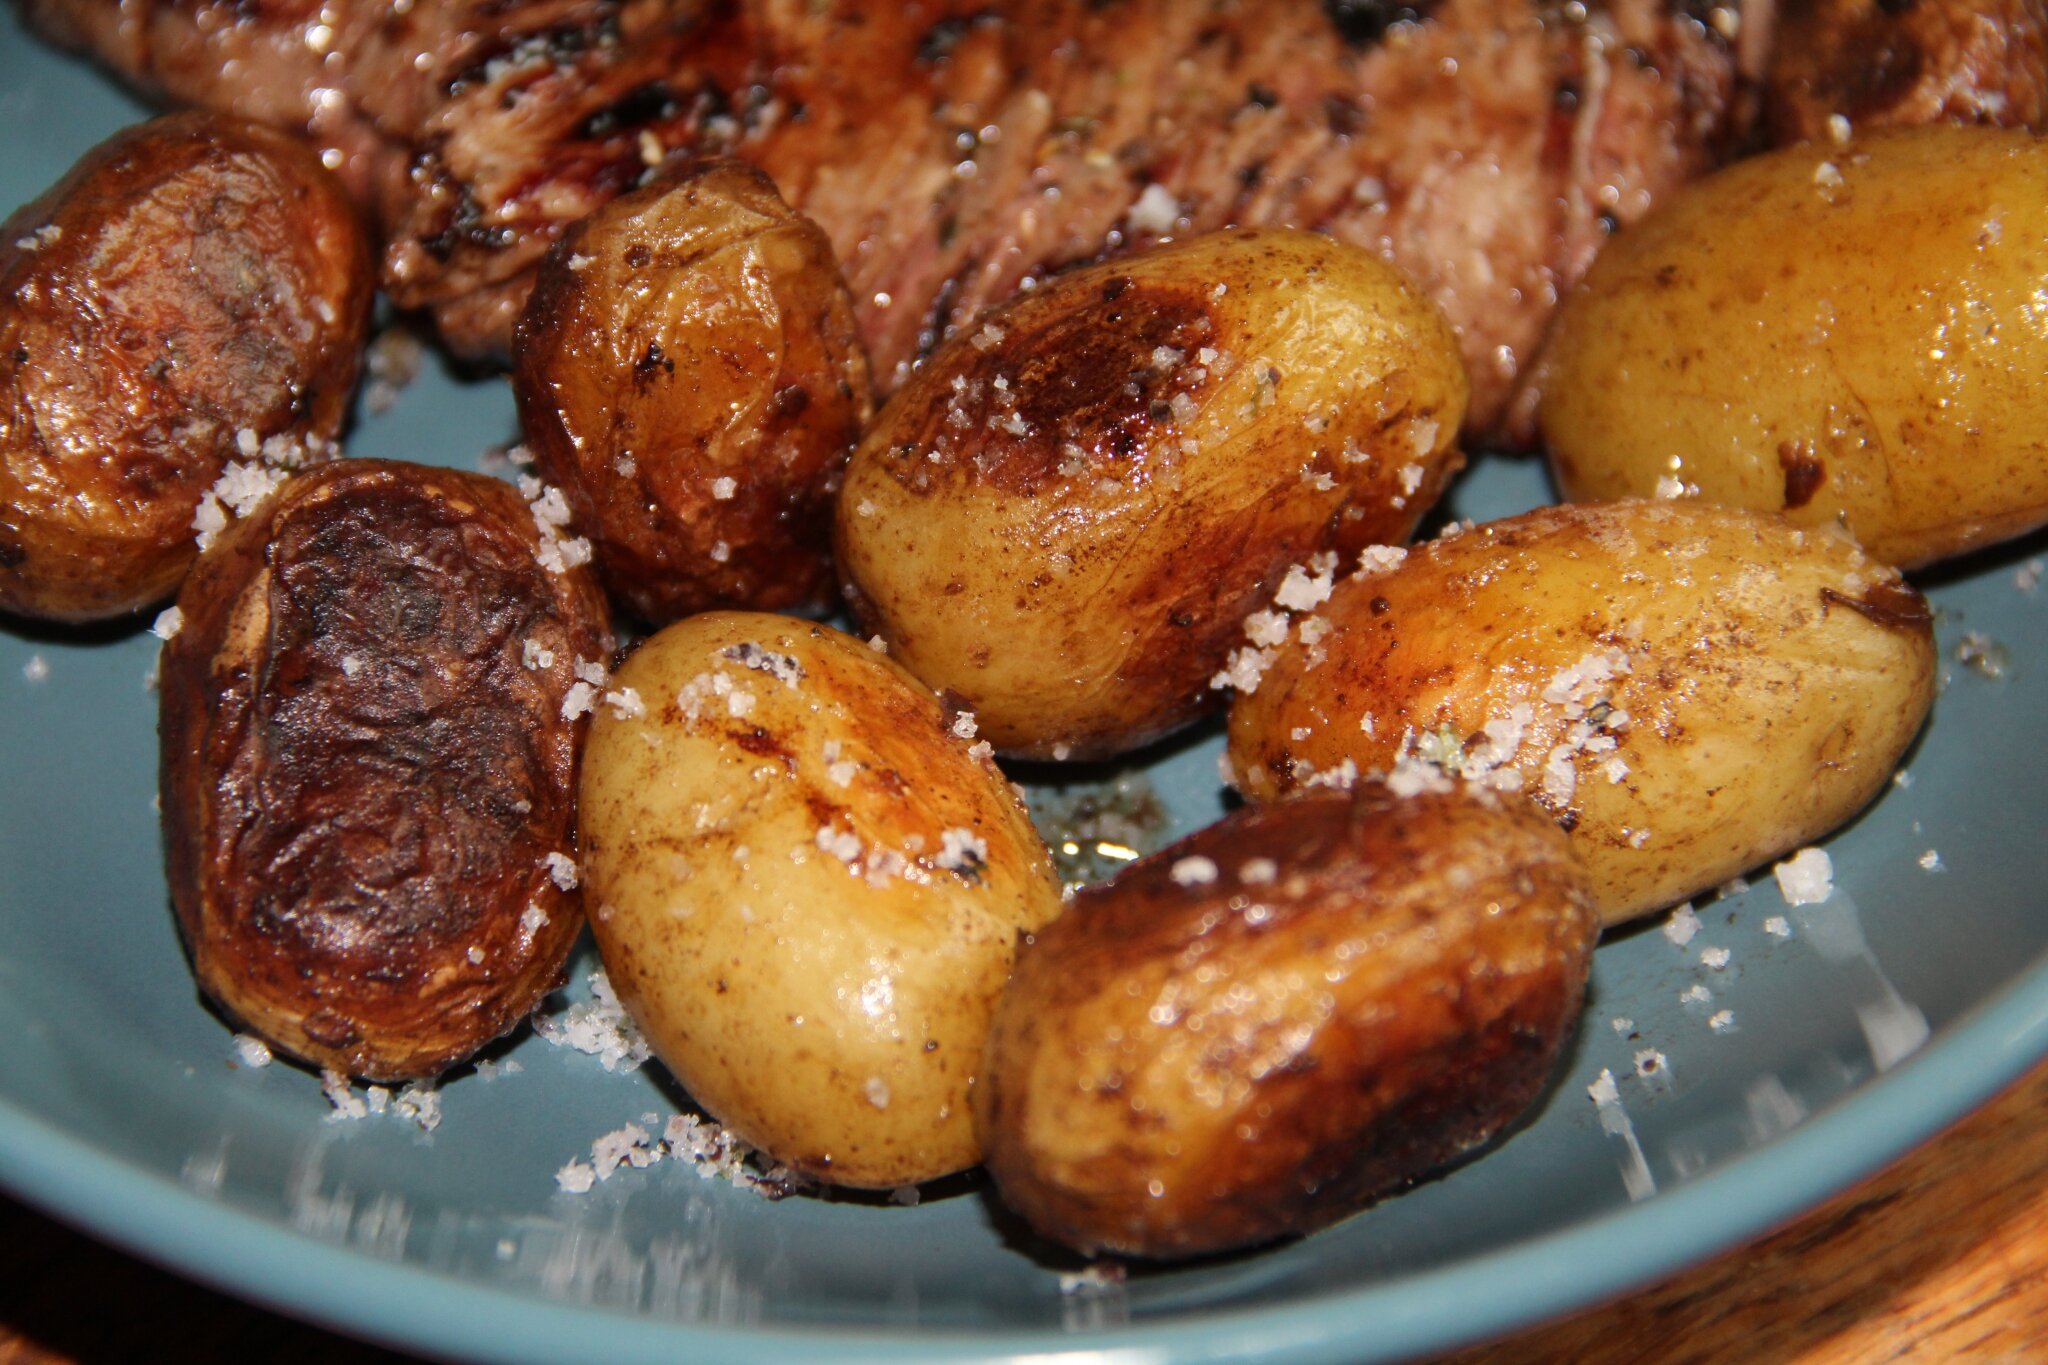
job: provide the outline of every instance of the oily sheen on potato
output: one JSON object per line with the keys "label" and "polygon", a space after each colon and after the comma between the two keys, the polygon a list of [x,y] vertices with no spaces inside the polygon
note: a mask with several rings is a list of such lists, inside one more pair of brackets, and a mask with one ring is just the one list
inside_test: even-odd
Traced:
{"label": "oily sheen on potato", "polygon": [[989,1036],[986,1080],[975,1096],[987,1167],[1005,1201],[1045,1234],[1083,1251],[1176,1258],[1243,1247],[1323,1227],[1490,1138],[1536,1097],[1578,1015],[1599,927],[1583,869],[1566,838],[1526,802],[1472,789],[1401,797],[1370,783],[1351,793],[1319,792],[1283,806],[1249,807],[1077,894],[1067,912],[1024,949]]}
{"label": "oily sheen on potato", "polygon": [[177,601],[182,621],[160,663],[162,801],[169,887],[199,985],[235,1020],[294,1058],[375,1081],[432,1077],[518,1024],[557,984],[583,920],[574,882],[576,765],[582,722],[565,702],[612,650],[605,605],[593,578],[553,558],[530,509],[505,482],[470,473],[385,461],[341,460],[294,477],[202,554]]}
{"label": "oily sheen on potato", "polygon": [[328,446],[344,422],[358,372],[375,278],[355,207],[309,149],[283,133],[217,115],[184,112],[126,129],[91,151],[56,186],[0,224],[0,609],[67,622],[118,616],[173,595],[196,555],[195,513],[230,461],[297,463]]}
{"label": "oily sheen on potato", "polygon": [[1320,638],[1305,646],[1297,633],[1268,653],[1263,674],[1232,703],[1228,757],[1242,791],[1261,801],[1378,772],[1409,789],[1462,783],[1527,794],[1565,826],[1590,872],[1601,915],[1610,924],[1681,901],[1832,830],[1873,799],[1920,728],[1933,696],[1935,667],[1930,611],[1919,593],[1835,532],[1798,530],[1777,516],[1687,502],[1635,502],[1543,508],[1400,551],[1375,552],[1319,608]]}
{"label": "oily sheen on potato", "polygon": [[513,382],[524,431],[540,476],[563,491],[578,531],[592,541],[596,567],[611,592],[641,618],[660,624],[711,605],[775,608],[815,605],[834,587],[829,552],[831,496],[844,460],[873,411],[868,368],[845,284],[822,231],[786,205],[764,173],[742,163],[715,159],[690,164],[608,203],[568,230],[542,263],[516,332]]}
{"label": "oily sheen on potato", "polygon": [[1560,485],[1571,500],[1598,501],[1684,487],[1711,501],[1781,512],[1800,526],[1844,523],[1872,556],[1913,567],[2048,523],[2048,308],[2048,142],[2025,132],[1939,125],[1795,147],[1742,161],[1676,194],[1609,244],[1559,313],[1542,369],[1540,423]]}
{"label": "oily sheen on potato", "polygon": [[821,625],[760,613],[706,613],[672,625],[642,644],[623,665],[589,739],[581,797],[586,899],[609,978],[665,1065],[719,1121],[784,1165],[829,1183],[884,1189],[936,1178],[980,1159],[969,1105],[989,1015],[1010,970],[1016,939],[1055,916],[1061,896],[1046,848],[966,718],[949,714],[930,691],[869,645]]}
{"label": "oily sheen on potato", "polygon": [[1460,461],[1454,444],[1468,393],[1454,338],[1433,307],[1394,270],[1366,253],[1305,232],[1220,232],[1058,277],[992,313],[941,348],[891,399],[850,461],[838,507],[834,545],[854,610],[914,674],[977,713],[982,733],[1003,753],[1056,758],[1113,755],[1175,729],[1218,703],[1210,682],[1235,643],[1238,622],[1312,555],[1405,538]]}

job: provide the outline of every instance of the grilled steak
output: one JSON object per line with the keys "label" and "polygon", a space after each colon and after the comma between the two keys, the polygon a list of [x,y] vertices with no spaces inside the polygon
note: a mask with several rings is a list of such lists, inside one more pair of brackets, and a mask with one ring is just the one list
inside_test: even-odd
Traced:
{"label": "grilled steak", "polygon": [[1777,17],[1775,49],[1764,107],[1772,139],[1783,142],[1824,137],[1829,116],[1840,114],[1859,127],[1926,123],[1947,120],[2039,129],[2048,126],[2048,4],[2042,0],[1783,0]]}
{"label": "grilled steak", "polygon": [[304,128],[374,207],[385,231],[384,286],[402,306],[430,309],[455,350],[502,355],[537,258],[565,227],[666,159],[729,151],[766,168],[793,204],[820,222],[840,255],[884,389],[975,311],[1049,272],[1157,239],[1237,223],[1315,227],[1389,256],[1419,280],[1451,316],[1474,375],[1473,427],[1490,431],[1561,290],[1578,277],[1607,233],[1709,162],[1732,98],[1733,60],[1722,38],[1682,0],[1424,0],[1403,6],[1380,0],[935,0],[903,6],[770,0],[483,0],[397,6],[364,0],[20,0],[32,20],[158,93]]}

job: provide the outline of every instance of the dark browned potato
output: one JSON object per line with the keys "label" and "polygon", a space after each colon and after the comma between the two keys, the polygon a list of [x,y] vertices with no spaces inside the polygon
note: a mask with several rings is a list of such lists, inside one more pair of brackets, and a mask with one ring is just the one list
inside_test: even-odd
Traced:
{"label": "dark browned potato", "polygon": [[847,291],[828,243],[816,226],[787,207],[764,174],[739,162],[708,160],[611,202],[565,234],[543,263],[516,332],[514,383],[526,436],[543,479],[561,488],[607,586],[639,615],[658,624],[713,606],[776,608],[818,605],[830,590],[829,507],[844,459],[872,410],[869,374]]}
{"label": "dark browned potato", "polygon": [[183,624],[162,657],[161,792],[171,894],[200,987],[229,1015],[295,1058],[378,1081],[433,1076],[516,1025],[555,984],[582,921],[573,855],[579,734],[612,646],[602,596],[586,571],[566,569],[511,486],[478,475],[382,461],[346,460],[295,477],[202,556],[178,599]]}
{"label": "dark browned potato", "polygon": [[302,145],[274,131],[214,115],[189,112],[124,130],[88,154],[62,181],[0,225],[0,610],[59,620],[101,619],[139,609],[174,592],[196,554],[194,515],[231,460],[295,463],[325,449],[340,428],[357,376],[374,280],[362,229],[340,186]]}
{"label": "dark browned potato", "polygon": [[1469,791],[1399,798],[1377,785],[1241,811],[1080,894],[1021,954],[990,1031],[975,1112],[986,1164],[1004,1200],[1043,1233],[1078,1249],[1170,1258],[1245,1247],[1328,1225],[1490,1138],[1536,1097],[1579,1011],[1598,927],[1584,872],[1564,835],[1526,804]]}

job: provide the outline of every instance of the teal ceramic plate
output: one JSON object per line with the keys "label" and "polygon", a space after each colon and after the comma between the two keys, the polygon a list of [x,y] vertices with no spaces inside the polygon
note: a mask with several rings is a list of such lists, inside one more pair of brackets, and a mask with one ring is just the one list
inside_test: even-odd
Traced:
{"label": "teal ceramic plate", "polygon": [[[1608,1297],[1785,1220],[1967,1111],[2048,1049],[2048,585],[2024,587],[2048,543],[2038,537],[1931,582],[1948,680],[1905,782],[1830,843],[1839,890],[1825,905],[1788,910],[1769,881],[1700,907],[1698,934],[1682,948],[1654,924],[1602,946],[1584,1024],[1538,1112],[1476,1160],[1323,1234],[1265,1252],[1094,1284],[1024,1234],[971,1178],[926,1191],[919,1206],[803,1197],[772,1203],[674,1160],[618,1172],[582,1196],[559,1191],[554,1173],[626,1123],[657,1128],[682,1100],[649,1069],[618,1073],[528,1031],[439,1091],[441,1122],[430,1131],[392,1112],[339,1120],[314,1077],[288,1066],[249,1067],[193,992],[167,908],[154,803],[154,640],[139,623],[81,634],[2,626],[0,630],[0,1179],[22,1197],[187,1274],[341,1329],[443,1356],[514,1361],[1025,1359],[1367,1361],[1453,1346]],[[0,210],[36,194],[91,144],[140,112],[98,75],[29,42],[0,7]],[[350,449],[475,467],[515,429],[504,385],[452,381],[431,363],[388,412],[360,415]],[[1134,771],[1181,829],[1217,813],[1216,733],[1153,754]],[[1530,464],[1484,461],[1456,492],[1462,515],[1495,516],[1545,497]],[[1989,646],[2002,671],[1956,661],[1965,633]],[[1586,1088],[1606,1069],[1619,1078],[1617,1105],[1596,1108]],[[1638,1076],[1637,1055],[1661,1055],[1655,1076]],[[588,992],[581,973],[559,1010]]]}

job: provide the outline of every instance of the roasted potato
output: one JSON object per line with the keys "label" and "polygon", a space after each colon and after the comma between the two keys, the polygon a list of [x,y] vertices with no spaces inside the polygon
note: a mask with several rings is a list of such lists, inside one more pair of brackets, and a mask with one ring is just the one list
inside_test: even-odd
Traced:
{"label": "roasted potato", "polygon": [[604,601],[588,572],[560,567],[533,515],[509,485],[478,475],[382,461],[347,460],[295,476],[202,556],[177,600],[181,623],[164,650],[161,671],[161,795],[171,896],[199,984],[230,1018],[303,1061],[378,1081],[431,1077],[513,1027],[556,985],[582,920],[576,886],[574,807],[581,711],[611,649]]}
{"label": "roasted potato", "polygon": [[123,131],[93,150],[59,183],[0,227],[0,609],[68,622],[136,611],[173,593],[196,555],[195,516],[230,461],[294,464],[323,453],[342,424],[358,372],[374,281],[365,236],[341,188],[301,144],[272,130],[210,114],[172,115]]}
{"label": "roasted potato", "polygon": [[1858,136],[1850,145],[1804,145],[1741,162],[1688,188],[1613,241],[1561,309],[1540,371],[1540,423],[1561,488],[1572,500],[1593,501],[1692,489],[1709,500],[1782,513],[1799,525],[1845,524],[1873,557],[1910,568],[2048,523],[2048,314],[2039,301],[2048,281],[2048,144],[2028,133],[1936,126]]}
{"label": "roasted potato", "polygon": [[567,232],[546,256],[516,330],[514,384],[524,431],[542,477],[563,490],[578,530],[592,540],[599,574],[614,594],[647,621],[662,623],[714,605],[770,608],[819,605],[832,589],[829,538],[831,492],[873,407],[868,369],[845,284],[824,234],[785,204],[764,174],[740,162],[709,160],[613,200]]}
{"label": "roasted potato", "polygon": [[1228,757],[1242,790],[1260,801],[1377,772],[1408,788],[1462,781],[1530,795],[1568,830],[1589,870],[1601,914],[1609,924],[1678,902],[1829,832],[1879,792],[1920,727],[1933,696],[1935,661],[1928,605],[1899,575],[1833,532],[1797,530],[1775,516],[1689,503],[1628,502],[1542,509],[1374,559],[1336,586],[1306,646],[1295,633],[1232,708]]}
{"label": "roasted potato", "polygon": [[1003,1199],[1043,1233],[1082,1251],[1177,1257],[1244,1247],[1325,1226],[1490,1138],[1535,1098],[1579,1012],[1598,928],[1584,871],[1565,838],[1526,803],[1479,790],[1400,797],[1368,785],[1352,794],[1321,792],[1284,806],[1247,808],[1081,893],[1021,954],[988,1037],[985,1081],[974,1100],[987,1166]]}
{"label": "roasted potato", "polygon": [[1272,230],[1215,233],[1056,278],[965,330],[913,375],[885,407],[849,464],[834,539],[852,607],[917,677],[962,700],[1000,752],[1041,757],[1099,757],[1134,747],[1190,721],[1220,700],[1210,683],[1235,644],[1239,621],[1319,552],[1405,538],[1461,459],[1454,445],[1468,391],[1454,337],[1433,307],[1394,270],[1366,253],[1308,233]]}
{"label": "roasted potato", "polygon": [[631,699],[594,722],[582,784],[582,827],[593,928],[612,983],[662,1059],[697,1100],[734,1132],[784,1165],[835,1184],[883,1189],[931,1179],[979,1160],[969,1106],[989,1013],[1010,969],[1016,938],[1056,915],[1061,895],[1046,849],[1001,773],[927,688],[869,646],[824,626],[760,613],[707,613],[667,627],[631,654],[615,680]]}

